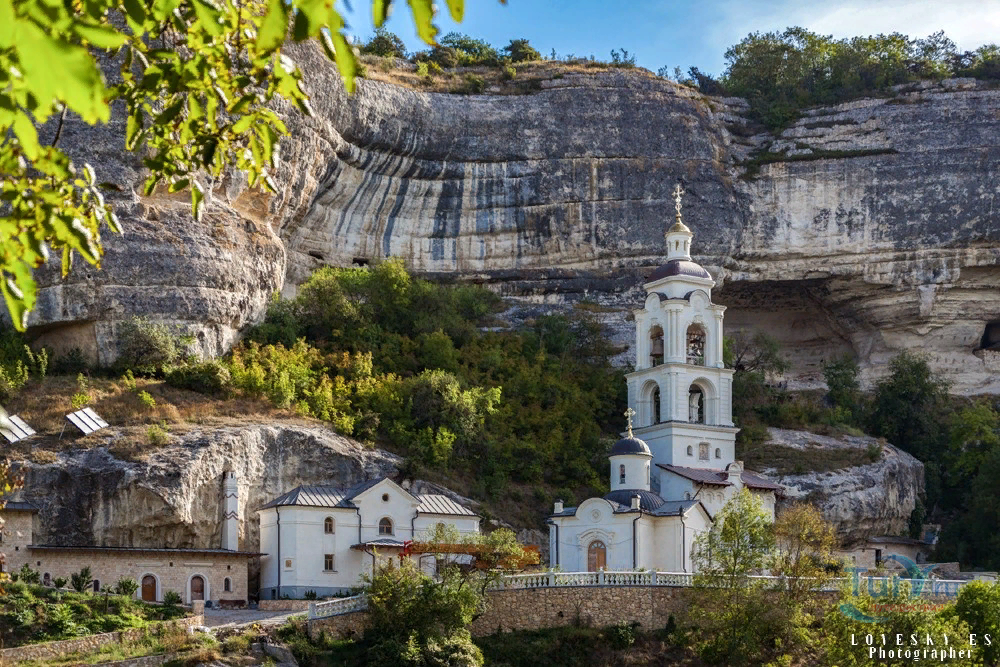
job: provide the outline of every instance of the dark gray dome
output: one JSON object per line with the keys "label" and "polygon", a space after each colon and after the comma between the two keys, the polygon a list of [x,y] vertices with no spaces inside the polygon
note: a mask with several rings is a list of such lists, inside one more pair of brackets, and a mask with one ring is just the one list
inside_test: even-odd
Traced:
{"label": "dark gray dome", "polygon": [[640,439],[633,436],[620,439],[615,443],[610,452],[610,456],[634,454],[639,454],[652,455],[646,443]]}
{"label": "dark gray dome", "polygon": [[628,508],[631,507],[631,500],[634,495],[639,495],[640,499],[640,508],[647,511],[651,511],[655,510],[665,503],[664,499],[654,492],[642,490],[619,489],[611,492],[605,495],[604,499],[615,502]]}
{"label": "dark gray dome", "polygon": [[685,276],[709,279],[712,279],[711,274],[705,269],[697,263],[688,260],[674,259],[659,267],[650,275],[647,282],[651,282],[671,276]]}

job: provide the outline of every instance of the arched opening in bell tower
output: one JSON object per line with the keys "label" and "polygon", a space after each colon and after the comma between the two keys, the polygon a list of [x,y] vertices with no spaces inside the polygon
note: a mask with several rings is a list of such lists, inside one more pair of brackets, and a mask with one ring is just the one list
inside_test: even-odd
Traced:
{"label": "arched opening in bell tower", "polygon": [[650,366],[656,366],[662,364],[664,360],[664,336],[663,329],[658,325],[654,325],[650,331]]}
{"label": "arched opening in bell tower", "polygon": [[703,390],[696,385],[691,385],[689,392],[689,417],[688,421],[692,423],[705,423],[705,395]]}
{"label": "arched opening in bell tower", "polygon": [[661,405],[660,390],[658,386],[653,391],[651,399],[652,403],[651,407],[652,411],[652,423],[657,424],[661,422]]}
{"label": "arched opening in bell tower", "polygon": [[706,333],[704,328],[699,324],[693,324],[688,327],[686,339],[686,359],[688,364],[697,365],[705,365]]}

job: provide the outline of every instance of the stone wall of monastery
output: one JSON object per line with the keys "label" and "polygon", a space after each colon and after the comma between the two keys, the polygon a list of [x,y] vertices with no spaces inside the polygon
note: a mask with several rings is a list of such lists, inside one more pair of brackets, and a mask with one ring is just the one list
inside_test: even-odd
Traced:
{"label": "stone wall of monastery", "polygon": [[[647,631],[664,625],[671,614],[677,614],[686,610],[688,589],[659,586],[637,586],[633,587],[597,586],[593,587],[566,587],[494,591],[489,594],[490,604],[485,614],[473,622],[468,630],[476,637],[500,631],[504,632],[573,625],[603,627],[622,622],[637,622]],[[309,625],[310,634],[315,637],[321,632],[337,638],[347,638],[360,634],[367,628],[368,612],[355,612],[311,621]]]}
{"label": "stone wall of monastery", "polygon": [[[247,557],[234,554],[214,553],[207,554],[101,550],[77,549],[63,551],[23,549],[7,556],[11,570],[16,570],[26,563],[43,577],[47,572],[52,579],[62,577],[69,580],[71,575],[85,567],[91,568],[93,578],[102,586],[115,584],[119,578],[130,577],[140,584],[144,576],[151,574],[157,579],[157,599],[161,602],[166,591],[174,591],[180,594],[185,603],[191,603],[189,583],[193,575],[201,575],[206,581],[205,598],[209,600],[247,600],[248,592]],[[231,580],[231,592],[224,591],[226,577]]]}

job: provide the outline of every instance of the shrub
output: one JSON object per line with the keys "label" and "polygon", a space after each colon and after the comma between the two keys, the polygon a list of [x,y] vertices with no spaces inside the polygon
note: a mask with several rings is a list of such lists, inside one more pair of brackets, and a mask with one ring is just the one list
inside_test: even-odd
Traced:
{"label": "shrub", "polygon": [[131,369],[127,369],[123,375],[120,380],[124,388],[128,391],[135,391],[137,387],[136,386],[136,381]]}
{"label": "shrub", "polygon": [[92,588],[93,582],[91,567],[87,566],[82,568],[79,572],[71,574],[70,580],[71,586],[76,592],[81,593],[88,591]]}
{"label": "shrub", "polygon": [[163,367],[172,364],[183,356],[187,346],[192,342],[190,337],[174,335],[165,324],[152,322],[144,318],[134,316],[120,325],[118,332],[118,349],[119,355],[116,364],[120,369],[130,369],[138,373],[149,375],[159,373]]}
{"label": "shrub", "polygon": [[232,377],[228,368],[218,361],[213,360],[177,367],[170,370],[166,375],[166,383],[171,386],[190,390],[209,395],[220,395],[226,393],[232,384]]}
{"label": "shrub", "polygon": [[150,445],[159,446],[166,445],[169,441],[169,431],[165,421],[161,421],[159,425],[154,424],[147,427],[146,433],[147,439]]}
{"label": "shrub", "polygon": [[18,572],[18,581],[31,585],[39,584],[40,579],[40,574],[37,570],[32,570],[28,564],[24,564]]}
{"label": "shrub", "polygon": [[115,594],[128,597],[132,597],[137,592],[139,585],[136,580],[128,577],[121,577],[116,583],[114,589]]}
{"label": "shrub", "polygon": [[156,400],[149,392],[145,391],[140,391],[137,396],[141,404],[145,407],[150,410],[155,409],[156,405]]}
{"label": "shrub", "polygon": [[318,598],[317,594],[315,590],[309,590],[304,593],[303,598],[306,600],[315,600]]}
{"label": "shrub", "polygon": [[250,647],[251,639],[249,634],[233,635],[226,638],[223,642],[223,649],[224,653],[229,654],[241,655],[247,653]]}
{"label": "shrub", "polygon": [[623,621],[608,628],[607,633],[610,645],[614,648],[620,650],[628,649],[635,643],[636,639],[638,623]]}
{"label": "shrub", "polygon": [[445,35],[440,41],[442,47],[451,49],[456,53],[457,65],[468,66],[482,65],[493,66],[499,63],[499,54],[488,42],[455,32],[451,32]]}
{"label": "shrub", "polygon": [[53,361],[51,371],[57,375],[72,375],[83,372],[87,372],[91,367],[82,349],[78,347],[70,348],[65,354],[58,357]]}
{"label": "shrub", "polygon": [[859,379],[860,369],[856,361],[852,357],[846,356],[823,365],[823,372],[829,393],[829,397],[835,406],[851,413],[857,410],[861,395]]}
{"label": "shrub", "polygon": [[57,577],[52,579],[53,586],[57,589],[62,589],[66,587],[68,582],[66,578],[61,577]]}
{"label": "shrub", "polygon": [[402,59],[406,57],[405,49],[405,45],[401,38],[389,31],[384,27],[380,27],[375,29],[373,36],[358,49],[363,54]]}
{"label": "shrub", "polygon": [[433,63],[439,66],[439,68],[453,68],[459,65],[459,54],[456,49],[445,46],[436,46],[431,51],[428,58]]}
{"label": "shrub", "polygon": [[502,50],[507,53],[512,63],[536,61],[541,59],[541,54],[533,47],[532,47],[527,39],[512,39],[508,45]]}
{"label": "shrub", "polygon": [[417,75],[426,79],[430,79],[429,69],[429,65],[427,61],[417,62],[416,69]]}
{"label": "shrub", "polygon": [[180,605],[182,601],[182,597],[176,592],[171,590],[165,592],[163,596],[163,604],[167,606],[176,606]]}
{"label": "shrub", "polygon": [[626,68],[632,68],[636,66],[636,57],[634,54],[630,54],[626,49],[622,48],[620,52],[616,50],[612,50],[611,53],[612,60],[611,64],[613,67]]}
{"label": "shrub", "polygon": [[486,84],[485,80],[483,77],[470,73],[465,76],[463,85],[453,89],[453,92],[461,94],[480,94],[485,90]]}
{"label": "shrub", "polygon": [[427,63],[429,69],[432,74],[440,74],[444,72],[440,64],[434,61],[430,61]]}
{"label": "shrub", "polygon": [[502,71],[501,78],[504,81],[510,81],[515,78],[517,73],[516,69],[512,66],[507,65],[504,66]]}

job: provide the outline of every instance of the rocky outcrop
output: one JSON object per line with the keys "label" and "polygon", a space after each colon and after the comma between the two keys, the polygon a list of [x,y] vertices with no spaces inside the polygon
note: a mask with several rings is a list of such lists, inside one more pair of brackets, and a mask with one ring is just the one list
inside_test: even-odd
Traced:
{"label": "rocky outcrop", "polygon": [[106,446],[61,453],[57,462],[44,465],[25,463],[25,486],[22,496],[40,506],[35,537],[36,543],[217,548],[221,542],[222,516],[222,473],[231,468],[238,477],[242,520],[241,548],[255,550],[259,545],[257,509],[273,498],[301,484],[325,484],[346,487],[378,475],[395,475],[400,460],[392,454],[367,448],[322,426],[291,422],[195,430],[173,437],[170,445],[149,454],[144,462],[128,462],[113,457],[108,450],[120,434],[109,435]]}
{"label": "rocky outcrop", "polygon": [[[894,446],[867,436],[830,437],[807,432],[771,428],[768,445],[800,452],[804,471],[800,474],[780,474],[773,469],[764,468],[765,475],[786,487],[785,497],[779,502],[779,507],[795,502],[807,502],[819,508],[825,518],[833,524],[841,543],[852,544],[873,536],[906,534],[911,513],[924,489],[924,465],[912,456]],[[845,449],[856,451],[861,459],[875,452],[878,459],[867,464],[819,472],[808,472],[811,462],[842,458]]]}
{"label": "rocky outcrop", "polygon": [[136,196],[142,175],[134,157],[122,156],[120,119],[103,128],[70,127],[63,144],[79,162],[88,160],[125,190],[118,202],[126,236],[112,239],[101,273],[80,266],[64,281],[52,266],[42,276],[40,305],[30,322],[43,343],[85,347],[103,362],[113,357],[115,324],[129,314],[145,314],[199,333],[205,354],[222,352],[246,323],[261,318],[269,293],[282,284],[289,294],[318,266],[363,264],[384,257],[401,257],[416,271],[487,283],[518,302],[522,312],[566,307],[584,298],[621,311],[603,317],[627,344],[623,313],[641,303],[639,285],[664,256],[663,230],[673,215],[669,194],[678,179],[686,184],[685,221],[696,233],[694,250],[720,283],[716,298],[728,307],[728,329],[764,329],[781,339],[793,365],[788,378],[792,387],[819,384],[821,361],[847,352],[859,358],[867,379],[875,378],[893,353],[920,347],[961,393],[1000,391],[997,352],[978,349],[1000,341],[998,166],[1000,162],[1000,91],[963,79],[899,89],[894,96],[813,110],[777,138],[748,125],[741,100],[711,98],[640,71],[567,72],[539,82],[533,94],[467,96],[424,92],[362,79],[354,96],[346,96],[337,73],[317,47],[300,45],[291,52],[308,75],[314,115],[307,118],[278,105],[292,134],[283,141],[274,197],[247,190],[237,177],[215,185],[215,200],[203,222],[192,222],[183,201]]}

